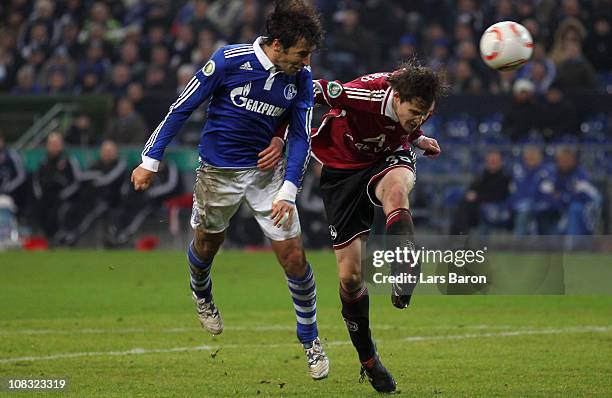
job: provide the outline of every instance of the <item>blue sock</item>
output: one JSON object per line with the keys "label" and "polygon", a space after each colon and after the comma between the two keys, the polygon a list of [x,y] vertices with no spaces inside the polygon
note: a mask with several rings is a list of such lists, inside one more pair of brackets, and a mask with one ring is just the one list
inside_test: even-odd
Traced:
{"label": "blue sock", "polygon": [[300,278],[294,278],[286,277],[296,313],[297,323],[297,336],[300,342],[305,345],[309,344],[318,337],[318,332],[316,318],[316,288],[314,276],[310,264],[307,264],[307,270],[304,276]]}
{"label": "blue sock", "polygon": [[204,299],[209,302],[212,298],[212,281],[210,275],[210,270],[213,263],[206,264],[197,257],[193,248],[193,242],[191,242],[188,251],[188,255],[190,278],[190,289],[194,292],[198,299]]}

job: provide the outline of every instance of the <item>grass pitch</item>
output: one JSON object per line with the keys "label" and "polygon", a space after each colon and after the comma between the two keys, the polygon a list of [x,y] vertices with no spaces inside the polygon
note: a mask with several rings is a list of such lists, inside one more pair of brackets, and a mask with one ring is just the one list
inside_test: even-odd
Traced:
{"label": "grass pitch", "polygon": [[[13,252],[0,254],[0,377],[25,378],[69,377],[69,392],[55,392],[53,396],[175,397],[272,396],[312,397],[377,396],[368,383],[358,383],[359,364],[340,315],[335,262],[331,252],[308,252],[317,279],[319,329],[332,364],[329,379],[315,382],[308,377],[303,352],[295,337],[295,319],[284,276],[271,253],[224,252],[217,257],[213,270],[215,300],[224,316],[226,331],[214,339],[199,327],[189,290],[185,254],[181,252],[120,252],[54,251],[38,253]],[[408,310],[394,310],[387,296],[372,296],[371,301],[371,324],[383,362],[393,372],[402,396],[471,397],[516,396],[612,396],[612,297],[529,296],[417,296]],[[40,393],[14,393],[20,397]]]}

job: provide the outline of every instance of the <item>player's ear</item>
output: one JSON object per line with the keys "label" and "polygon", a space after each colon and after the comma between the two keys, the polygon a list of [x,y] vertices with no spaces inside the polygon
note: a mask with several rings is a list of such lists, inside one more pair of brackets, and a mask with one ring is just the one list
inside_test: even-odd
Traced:
{"label": "player's ear", "polygon": [[279,39],[274,39],[272,42],[271,46],[274,51],[277,52],[281,52],[284,48]]}

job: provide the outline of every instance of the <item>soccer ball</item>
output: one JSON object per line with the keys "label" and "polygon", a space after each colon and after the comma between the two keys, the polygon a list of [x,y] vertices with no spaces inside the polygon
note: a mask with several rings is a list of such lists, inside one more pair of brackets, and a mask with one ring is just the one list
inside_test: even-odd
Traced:
{"label": "soccer ball", "polygon": [[533,50],[533,40],[528,30],[520,24],[510,21],[503,21],[490,26],[483,34],[480,41],[480,50],[483,61],[491,68],[501,71],[509,71],[517,69],[530,60]]}

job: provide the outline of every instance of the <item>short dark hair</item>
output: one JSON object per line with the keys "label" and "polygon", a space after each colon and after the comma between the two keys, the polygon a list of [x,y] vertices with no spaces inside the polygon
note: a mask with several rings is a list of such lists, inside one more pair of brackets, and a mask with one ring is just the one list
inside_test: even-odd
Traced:
{"label": "short dark hair", "polygon": [[398,93],[401,102],[405,102],[417,98],[425,102],[424,106],[429,106],[436,100],[445,94],[446,88],[441,75],[432,69],[421,65],[417,59],[414,58],[402,64],[399,68],[387,77],[387,81],[394,91]]}
{"label": "short dark hair", "polygon": [[294,46],[300,39],[304,39],[308,45],[315,47],[319,47],[322,40],[323,30],[319,16],[313,8],[305,4],[300,0],[277,0],[276,5],[273,11],[268,17],[266,21],[266,37],[264,44],[270,44],[277,38],[285,49]]}

